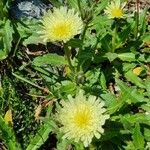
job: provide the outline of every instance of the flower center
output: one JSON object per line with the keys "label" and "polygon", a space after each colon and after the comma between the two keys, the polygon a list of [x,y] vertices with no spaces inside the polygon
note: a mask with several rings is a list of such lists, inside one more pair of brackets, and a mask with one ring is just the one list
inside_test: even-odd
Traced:
{"label": "flower center", "polygon": [[89,110],[82,110],[78,111],[75,115],[74,120],[74,123],[78,126],[76,127],[83,128],[84,128],[88,126],[91,119],[90,115],[88,111]]}
{"label": "flower center", "polygon": [[63,24],[59,23],[61,24],[56,25],[53,30],[54,35],[57,37],[65,37],[69,35],[70,29],[70,25],[66,23],[61,23]]}
{"label": "flower center", "polygon": [[111,13],[113,17],[120,18],[123,16],[123,12],[122,9],[118,8],[113,8],[115,9],[112,9]]}

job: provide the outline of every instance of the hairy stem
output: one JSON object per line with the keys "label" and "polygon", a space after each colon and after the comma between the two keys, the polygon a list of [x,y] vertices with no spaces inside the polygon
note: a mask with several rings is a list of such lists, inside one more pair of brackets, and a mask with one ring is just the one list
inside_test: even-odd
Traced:
{"label": "hairy stem", "polygon": [[69,67],[71,71],[74,71],[74,68],[71,62],[71,53],[69,49],[67,44],[64,44],[64,50],[66,58],[68,62]]}

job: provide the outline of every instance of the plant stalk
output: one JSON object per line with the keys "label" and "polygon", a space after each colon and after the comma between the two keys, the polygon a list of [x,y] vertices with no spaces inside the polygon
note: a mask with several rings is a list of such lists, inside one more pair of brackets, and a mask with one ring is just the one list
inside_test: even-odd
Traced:
{"label": "plant stalk", "polygon": [[84,20],[84,18],[81,6],[81,1],[79,0],[77,0],[78,6],[82,20]]}
{"label": "plant stalk", "polygon": [[116,28],[118,28],[117,25],[117,21],[115,19],[115,23],[114,21],[115,25],[115,27],[113,32],[112,41],[112,53],[114,53],[116,48],[116,38],[118,29]]}
{"label": "plant stalk", "polygon": [[21,80],[39,89],[45,92],[46,93],[53,94],[46,88],[44,88],[26,79],[14,73],[12,73],[12,75]]}
{"label": "plant stalk", "polygon": [[71,61],[71,51],[69,49],[67,44],[64,44],[64,50],[66,58],[67,59],[70,70],[74,72],[74,68]]}

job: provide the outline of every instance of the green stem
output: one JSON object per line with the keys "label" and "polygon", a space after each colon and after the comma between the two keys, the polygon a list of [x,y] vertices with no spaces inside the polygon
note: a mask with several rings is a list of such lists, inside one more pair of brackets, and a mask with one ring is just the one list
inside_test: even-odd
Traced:
{"label": "green stem", "polygon": [[71,62],[71,51],[69,49],[67,44],[64,44],[64,50],[66,58],[68,62],[69,67],[71,71],[74,71],[74,68]]}
{"label": "green stem", "polygon": [[21,80],[39,89],[47,93],[52,94],[47,88],[40,87],[40,86],[22,77],[14,73],[12,73],[12,75]]}
{"label": "green stem", "polygon": [[17,42],[13,53],[13,57],[14,57],[18,48],[19,44],[21,40],[21,38],[20,36]]}
{"label": "green stem", "polygon": [[[87,29],[88,29],[88,22],[87,25],[86,23],[82,34],[81,37],[82,46],[80,47],[78,52],[78,56],[80,56],[81,53],[83,48],[84,42],[85,37]],[[80,65],[82,64],[78,63],[77,70],[80,71]]]}
{"label": "green stem", "polygon": [[116,43],[117,29],[117,21],[115,20],[114,24],[115,22],[115,27],[113,32],[112,41],[112,53],[114,53],[116,48]]}
{"label": "green stem", "polygon": [[88,23],[86,23],[82,34],[81,37],[81,39],[82,43],[83,43],[87,29],[88,29]]}
{"label": "green stem", "polygon": [[80,0],[77,0],[78,6],[82,20],[84,20],[83,14],[81,6]]}

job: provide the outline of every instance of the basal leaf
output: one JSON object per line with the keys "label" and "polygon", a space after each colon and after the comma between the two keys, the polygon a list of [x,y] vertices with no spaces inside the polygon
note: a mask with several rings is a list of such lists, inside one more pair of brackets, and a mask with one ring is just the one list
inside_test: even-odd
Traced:
{"label": "basal leaf", "polygon": [[119,110],[125,103],[124,99],[119,98],[118,100],[115,96],[116,95],[114,95],[110,93],[105,93],[107,94],[101,94],[101,96],[105,103],[108,109],[108,112],[111,114],[115,113],[116,111],[120,111]]}
{"label": "basal leaf", "polygon": [[130,103],[145,102],[149,100],[146,98],[134,88],[127,86],[123,81],[119,80],[117,80],[117,83],[119,87],[121,90],[121,94],[122,94],[124,99],[126,99],[126,102]]}
{"label": "basal leaf", "polygon": [[67,65],[67,62],[64,57],[56,54],[46,54],[42,56],[40,56],[35,58],[32,63],[33,63],[33,65],[38,66],[41,67],[39,66],[47,65],[58,66],[63,65]]}
{"label": "basal leaf", "polygon": [[144,81],[146,82],[144,82],[146,87],[147,93],[147,94],[150,98],[150,77],[149,77]]}
{"label": "basal leaf", "polygon": [[134,53],[120,53],[119,55],[118,53],[118,58],[119,58],[123,61],[131,62],[132,61],[136,61],[136,58]]}
{"label": "basal leaf", "polygon": [[27,150],[36,150],[42,146],[48,138],[51,131],[52,131],[53,127],[53,123],[54,124],[52,121],[48,123],[46,122],[42,125],[41,125],[40,129],[37,133],[33,138],[30,143],[26,149]]}
{"label": "basal leaf", "polygon": [[143,83],[142,79],[141,79],[136,75],[132,72],[134,71],[129,70],[131,71],[129,71],[125,73],[125,77],[131,82],[142,88],[145,88],[145,85]]}
{"label": "basal leaf", "polygon": [[140,126],[137,122],[136,124],[133,132],[133,136],[132,139],[133,137],[133,142],[135,146],[136,149],[144,149],[144,144],[145,144],[143,135],[142,134],[140,130]]}

